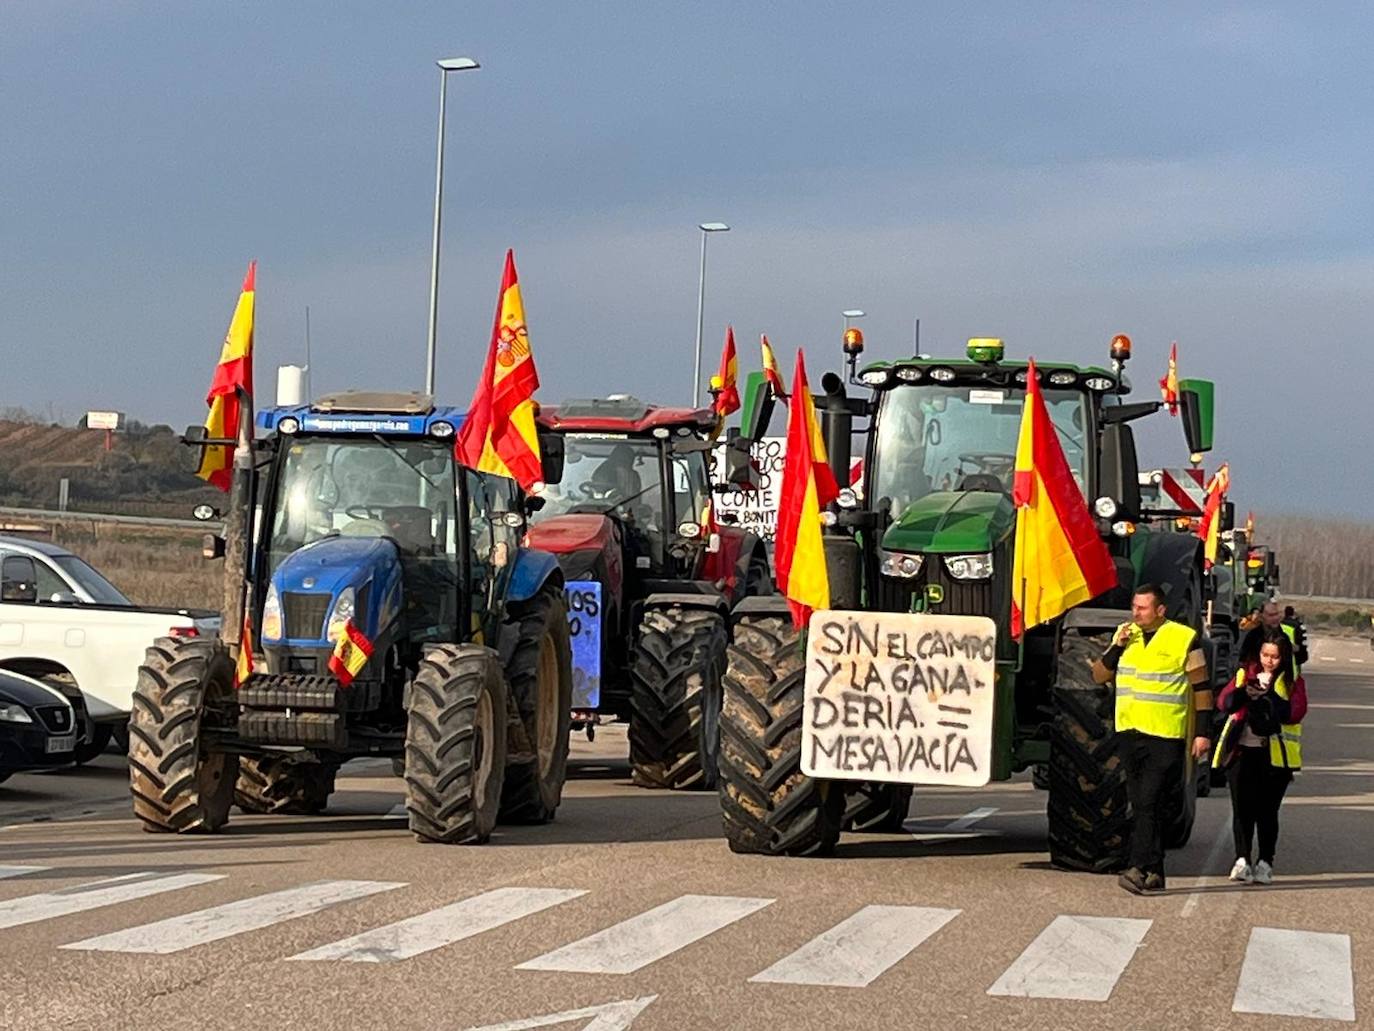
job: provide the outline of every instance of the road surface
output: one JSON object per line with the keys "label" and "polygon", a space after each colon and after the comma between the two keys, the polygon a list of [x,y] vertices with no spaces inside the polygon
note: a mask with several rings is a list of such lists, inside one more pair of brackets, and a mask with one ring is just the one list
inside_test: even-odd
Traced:
{"label": "road surface", "polygon": [[385,763],[352,764],[320,818],[235,816],[226,832],[211,838],[144,834],[128,813],[123,763],[109,755],[84,771],[15,777],[0,790],[0,1027],[22,1029],[345,1027],[386,1031],[549,1027],[611,1029],[1088,1028],[1284,1028],[1374,1025],[1374,665],[1366,643],[1320,644],[1308,671],[1312,706],[1304,737],[1307,766],[1284,804],[1276,883],[1268,889],[1230,884],[1229,802],[1223,790],[1202,801],[1192,843],[1170,857],[1170,892],[1144,899],[1124,894],[1112,878],[1055,871],[1045,861],[1043,795],[1025,777],[983,790],[918,790],[905,834],[844,837],[834,859],[791,860],[733,856],[722,842],[714,796],[649,792],[629,785],[622,734],[605,731],[592,746],[578,739],[573,776],[555,824],[502,829],[485,848],[417,845],[400,815],[401,787]]}

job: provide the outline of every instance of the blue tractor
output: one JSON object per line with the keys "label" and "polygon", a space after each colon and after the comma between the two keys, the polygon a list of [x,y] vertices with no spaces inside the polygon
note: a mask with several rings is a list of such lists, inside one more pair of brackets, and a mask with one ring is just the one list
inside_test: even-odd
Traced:
{"label": "blue tractor", "polygon": [[[129,753],[134,810],[149,831],[212,832],[225,825],[233,804],[252,812],[319,812],[325,808],[341,763],[356,757],[388,757],[405,777],[410,828],[419,839],[457,844],[485,841],[498,821],[530,823],[550,820],[559,804],[567,765],[572,674],[562,575],[554,556],[522,546],[530,504],[515,482],[458,466],[452,445],[464,415],[423,395],[351,392],[258,413],[259,439],[238,448],[223,535],[207,537],[207,553],[226,559],[221,637],[161,638],[149,648],[134,697]],[[556,483],[562,455],[555,440],[546,453],[546,478]],[[347,649],[366,660],[349,676]],[[234,442],[204,440],[203,431],[187,441],[205,446]]]}

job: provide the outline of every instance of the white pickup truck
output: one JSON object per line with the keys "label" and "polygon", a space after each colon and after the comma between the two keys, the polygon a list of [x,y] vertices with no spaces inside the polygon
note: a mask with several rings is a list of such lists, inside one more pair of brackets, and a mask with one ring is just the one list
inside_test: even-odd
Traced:
{"label": "white pickup truck", "polygon": [[0,668],[41,680],[63,691],[72,703],[83,733],[76,749],[76,762],[86,762],[105,749],[113,735],[124,741],[138,669],[147,648],[156,637],[213,635],[219,628],[219,615],[207,610],[137,607],[84,560],[63,548],[44,542],[0,535]]}

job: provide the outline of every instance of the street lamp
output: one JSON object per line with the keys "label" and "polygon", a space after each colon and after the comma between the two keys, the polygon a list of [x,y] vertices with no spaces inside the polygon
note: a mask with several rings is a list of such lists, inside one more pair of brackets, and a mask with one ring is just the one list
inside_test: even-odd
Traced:
{"label": "street lamp", "polygon": [[430,301],[425,389],[427,394],[433,395],[435,373],[441,219],[445,134],[445,112],[447,73],[480,68],[478,61],[465,57],[440,60],[436,62],[441,71],[436,179],[431,266]]}
{"label": "street lamp", "polygon": [[697,406],[700,393],[702,343],[704,324],[704,303],[706,276],[706,257],[707,239],[711,233],[729,231],[730,227],[722,222],[708,222],[698,225],[702,233],[699,284],[698,311],[692,396],[692,406]]}

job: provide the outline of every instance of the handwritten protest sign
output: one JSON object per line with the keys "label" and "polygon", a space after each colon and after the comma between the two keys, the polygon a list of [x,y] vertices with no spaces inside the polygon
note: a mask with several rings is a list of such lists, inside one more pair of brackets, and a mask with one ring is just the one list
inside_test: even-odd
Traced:
{"label": "handwritten protest sign", "polygon": [[816,612],[809,621],[802,735],[802,769],[806,775],[825,778],[968,786],[980,786],[989,782],[992,762],[996,627],[987,617],[832,610]]}
{"label": "handwritten protest sign", "polygon": [[[786,450],[786,438],[779,436],[769,436],[760,439],[751,445],[751,454],[757,478],[757,489],[732,488],[715,494],[714,502],[716,514],[731,513],[736,517],[735,525],[753,533],[771,546],[775,538],[777,514],[780,502],[780,489]],[[724,444],[710,454],[712,483],[720,479],[719,471],[724,467]],[[851,478],[855,477],[862,463],[861,458],[854,458],[851,463]]]}

